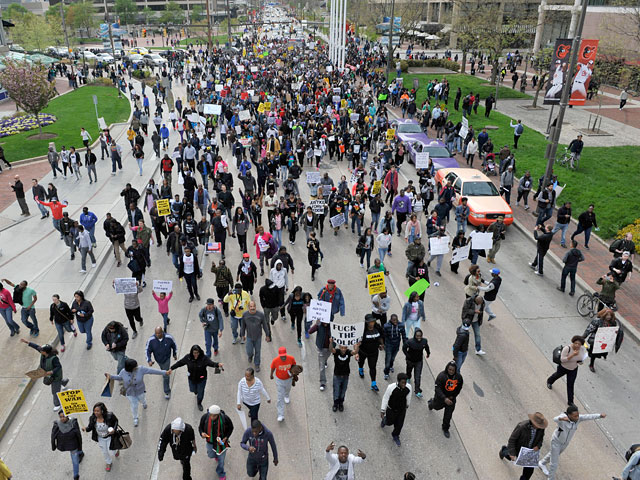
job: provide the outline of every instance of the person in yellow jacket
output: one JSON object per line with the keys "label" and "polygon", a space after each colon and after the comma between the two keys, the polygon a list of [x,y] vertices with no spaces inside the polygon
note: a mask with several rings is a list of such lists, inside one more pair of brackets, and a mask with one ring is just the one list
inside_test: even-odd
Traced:
{"label": "person in yellow jacket", "polygon": [[[244,291],[241,283],[237,283],[231,293],[228,294],[224,297],[223,302],[228,304],[231,316],[231,326],[233,337],[233,344],[238,343],[238,326],[242,327],[242,316],[248,309],[251,298],[248,292]],[[246,343],[242,338],[240,343]]]}
{"label": "person in yellow jacket", "polygon": [[134,140],[136,136],[136,132],[133,130],[132,126],[130,126],[126,133],[127,133],[127,138],[133,150],[134,146]]}
{"label": "person in yellow jacket", "polygon": [[0,480],[9,480],[13,478],[11,472],[1,458],[0,460]]}

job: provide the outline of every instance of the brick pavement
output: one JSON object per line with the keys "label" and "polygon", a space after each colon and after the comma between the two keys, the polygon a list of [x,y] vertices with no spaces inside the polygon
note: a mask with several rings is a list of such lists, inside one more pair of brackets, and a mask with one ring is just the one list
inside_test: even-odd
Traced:
{"label": "brick pavement", "polygon": [[2,174],[0,174],[0,185],[3,185],[0,189],[0,212],[2,212],[16,200],[15,194],[8,184],[14,184],[14,175],[20,175],[21,180],[25,186],[25,194],[30,211],[34,215],[40,213],[37,207],[33,202],[30,190],[31,186],[31,179],[35,178],[39,179],[51,171],[49,163],[45,160],[35,162],[16,166],[14,166],[11,170],[3,168]]}

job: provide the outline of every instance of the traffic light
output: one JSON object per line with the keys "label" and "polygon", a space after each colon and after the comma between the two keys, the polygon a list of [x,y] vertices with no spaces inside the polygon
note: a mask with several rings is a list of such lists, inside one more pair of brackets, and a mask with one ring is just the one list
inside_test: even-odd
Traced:
{"label": "traffic light", "polygon": [[146,38],[147,34],[147,30],[146,29],[142,29],[142,37],[145,38]]}

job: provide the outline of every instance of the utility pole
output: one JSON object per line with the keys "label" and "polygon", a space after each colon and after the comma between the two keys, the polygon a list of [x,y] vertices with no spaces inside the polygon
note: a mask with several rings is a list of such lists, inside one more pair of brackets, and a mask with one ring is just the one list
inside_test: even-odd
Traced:
{"label": "utility pole", "polygon": [[105,22],[106,22],[108,26],[108,30],[110,41],[113,56],[115,62],[116,54],[114,44],[112,29],[112,25],[109,18],[107,2],[108,1],[104,0],[105,16]]}
{"label": "utility pole", "polygon": [[227,14],[227,23],[228,21],[227,28],[227,33],[229,46],[231,46],[232,42],[231,31],[231,21],[230,8],[230,4],[229,0],[226,0]]}
{"label": "utility pole", "polygon": [[68,53],[69,53],[71,62],[70,65],[72,75],[73,74],[74,58],[76,57],[72,53],[70,47],[69,40],[67,32],[66,25],[64,10],[64,2],[60,0],[59,6],[60,4],[61,21]]}
{"label": "utility pole", "polygon": [[210,0],[205,0],[206,2],[207,25],[208,37],[208,48],[210,52],[212,49],[212,39],[211,24],[210,5]]}
{"label": "utility pole", "polygon": [[388,59],[386,69],[386,77],[385,81],[388,82],[389,80],[389,76],[391,64],[393,60],[393,49],[392,45],[393,41],[394,12],[395,8],[395,0],[392,0],[391,10],[391,14],[389,22],[388,45]]}
{"label": "utility pole", "polygon": [[575,36],[572,41],[569,69],[564,73],[564,82],[556,126],[551,128],[550,133],[550,142],[547,146],[546,153],[547,164],[543,181],[542,188],[545,188],[551,178],[551,174],[555,160],[565,112],[569,101],[571,90],[573,76],[577,62],[578,52],[580,46],[582,33],[587,9],[587,0],[582,0],[582,6]]}

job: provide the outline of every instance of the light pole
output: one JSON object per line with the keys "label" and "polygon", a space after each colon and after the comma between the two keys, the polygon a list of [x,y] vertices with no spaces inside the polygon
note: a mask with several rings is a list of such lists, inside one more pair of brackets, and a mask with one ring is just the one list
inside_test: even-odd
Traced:
{"label": "light pole", "polygon": [[546,154],[547,164],[543,181],[542,188],[546,186],[550,180],[559,142],[565,112],[569,101],[571,90],[572,78],[577,62],[578,50],[580,46],[582,33],[587,9],[587,0],[582,0],[582,6],[576,32],[576,36],[573,39],[570,54],[570,61],[569,68],[564,75],[564,82],[559,110],[555,128],[553,126],[550,131],[550,142],[547,146]]}
{"label": "light pole", "polygon": [[65,38],[66,46],[67,46],[67,50],[69,54],[71,62],[70,65],[72,75],[74,72],[73,68],[74,62],[74,57],[70,48],[69,40],[66,28],[66,24],[64,10],[64,2],[60,0],[60,9],[62,26]]}
{"label": "light pole", "polygon": [[391,16],[389,21],[388,44],[388,57],[386,69],[386,82],[389,83],[389,77],[390,67],[393,60],[393,47],[392,49],[393,37],[394,14],[395,6],[395,0],[392,0],[391,12]]}

